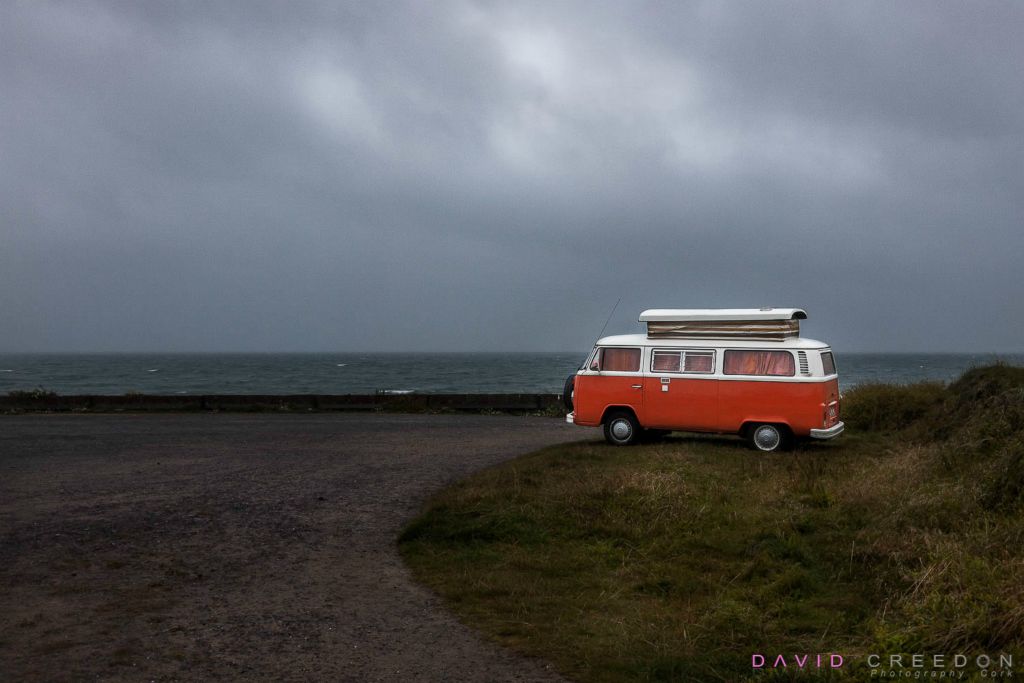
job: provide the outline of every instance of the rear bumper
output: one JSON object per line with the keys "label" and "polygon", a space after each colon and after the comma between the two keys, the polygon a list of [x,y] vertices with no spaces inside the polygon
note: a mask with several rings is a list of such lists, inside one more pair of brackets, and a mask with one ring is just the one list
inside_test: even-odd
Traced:
{"label": "rear bumper", "polygon": [[565,421],[569,424],[574,424],[575,422],[575,416],[574,412],[569,412],[565,417]]}
{"label": "rear bumper", "polygon": [[841,421],[831,427],[826,429],[810,429],[810,437],[817,439],[831,439],[836,437],[843,433],[845,426]]}

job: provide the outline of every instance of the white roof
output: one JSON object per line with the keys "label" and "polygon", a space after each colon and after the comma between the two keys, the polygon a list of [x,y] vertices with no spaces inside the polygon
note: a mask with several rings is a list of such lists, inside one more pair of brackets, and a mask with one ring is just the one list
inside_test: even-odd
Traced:
{"label": "white roof", "polygon": [[776,341],[772,341],[741,339],[694,339],[664,338],[652,339],[643,334],[612,335],[599,339],[596,344],[602,346],[645,346],[663,348],[752,348],[763,349],[767,348],[802,349],[822,349],[830,347],[826,343],[813,339],[794,337]]}
{"label": "white roof", "polygon": [[808,318],[804,309],[792,308],[762,308],[760,309],[649,309],[642,312],[639,317],[639,322],[663,322],[710,321],[774,321],[795,319],[799,320]]}

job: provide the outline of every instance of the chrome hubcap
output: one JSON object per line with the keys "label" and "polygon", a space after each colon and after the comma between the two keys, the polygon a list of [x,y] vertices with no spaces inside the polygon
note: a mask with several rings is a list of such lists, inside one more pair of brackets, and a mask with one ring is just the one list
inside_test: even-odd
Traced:
{"label": "chrome hubcap", "polygon": [[624,419],[614,420],[611,426],[611,433],[616,439],[621,441],[629,438],[632,432],[632,428],[629,422]]}
{"label": "chrome hubcap", "polygon": [[756,429],[753,440],[755,444],[760,450],[769,451],[776,449],[781,441],[781,436],[776,428],[768,426],[763,426]]}

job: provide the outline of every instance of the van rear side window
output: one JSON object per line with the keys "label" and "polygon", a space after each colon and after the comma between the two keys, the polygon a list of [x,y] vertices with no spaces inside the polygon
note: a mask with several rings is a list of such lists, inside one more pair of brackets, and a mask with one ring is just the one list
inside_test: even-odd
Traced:
{"label": "van rear side window", "polygon": [[641,361],[641,350],[637,348],[601,348],[591,366],[591,370],[597,370],[615,372],[639,372]]}
{"label": "van rear side window", "polygon": [[793,355],[786,351],[764,351],[726,350],[724,354],[724,374],[731,375],[778,376],[795,376],[795,363]]}
{"label": "van rear side window", "polygon": [[824,374],[829,375],[836,374],[836,368],[832,352],[823,352],[821,356]]}

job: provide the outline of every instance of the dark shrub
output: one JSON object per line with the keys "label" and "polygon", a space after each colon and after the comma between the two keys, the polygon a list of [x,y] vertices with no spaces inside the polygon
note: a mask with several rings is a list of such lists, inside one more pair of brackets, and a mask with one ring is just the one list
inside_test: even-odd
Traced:
{"label": "dark shrub", "polygon": [[1002,452],[989,476],[983,486],[981,504],[988,509],[1005,512],[1014,511],[1024,500],[1024,440],[1019,435]]}
{"label": "dark shrub", "polygon": [[1024,389],[1024,367],[1011,366],[1003,363],[998,363],[988,366],[971,368],[949,386],[949,393],[954,398],[957,408],[971,408],[988,399],[1002,395],[1014,389]]}
{"label": "dark shrub", "polygon": [[896,385],[880,383],[872,383],[859,385],[845,394],[842,405],[842,418],[851,428],[864,431],[885,431],[906,429],[925,417],[939,411],[947,395],[943,384],[935,382],[906,385]]}

